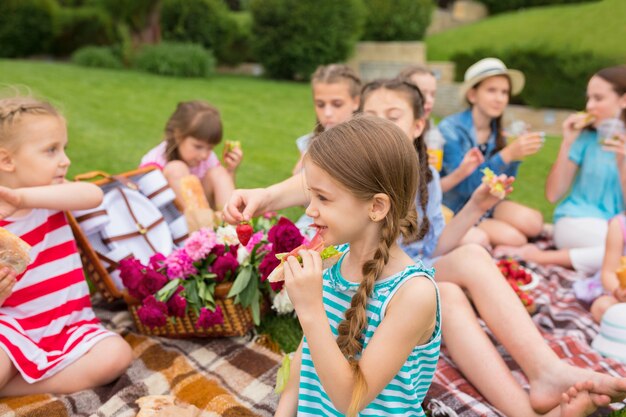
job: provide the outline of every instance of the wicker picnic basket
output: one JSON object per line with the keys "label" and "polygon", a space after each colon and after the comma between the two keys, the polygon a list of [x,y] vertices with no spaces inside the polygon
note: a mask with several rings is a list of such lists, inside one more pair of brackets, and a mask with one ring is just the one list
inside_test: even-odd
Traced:
{"label": "wicker picnic basket", "polygon": [[[161,327],[147,327],[139,319],[137,311],[140,306],[139,301],[130,296],[126,290],[118,287],[111,276],[112,271],[119,267],[117,263],[103,256],[98,250],[94,249],[94,244],[84,232],[76,219],[71,212],[66,212],[67,218],[77,243],[78,251],[82,261],[85,273],[106,301],[111,302],[120,299],[125,300],[137,329],[140,333],[153,336],[162,336],[176,338],[199,337],[221,337],[242,336],[248,333],[254,326],[252,315],[249,308],[244,309],[241,305],[235,304],[233,299],[226,297],[233,283],[222,283],[216,286],[214,297],[216,303],[222,310],[224,318],[224,323],[206,328],[196,327],[197,315],[190,309],[185,318],[168,318],[168,323]],[[106,191],[119,184],[133,188],[135,181],[156,168],[146,167],[116,175],[112,175],[99,171],[94,171],[76,176],[74,180],[83,181],[90,181]],[[176,203],[160,208],[164,218],[170,219],[182,215]]]}
{"label": "wicker picnic basket", "polygon": [[166,325],[158,327],[150,327],[145,325],[140,321],[137,311],[140,306],[138,301],[128,296],[125,297],[129,306],[130,313],[137,328],[140,333],[152,336],[161,336],[173,338],[206,337],[226,337],[243,336],[250,332],[253,328],[254,324],[251,312],[249,308],[243,309],[240,304],[235,304],[232,297],[227,299],[227,295],[233,283],[228,283],[221,283],[216,286],[214,294],[216,306],[220,307],[223,313],[224,320],[223,324],[216,325],[206,328],[196,326],[197,316],[194,311],[189,310],[185,317],[179,318],[169,318]]}

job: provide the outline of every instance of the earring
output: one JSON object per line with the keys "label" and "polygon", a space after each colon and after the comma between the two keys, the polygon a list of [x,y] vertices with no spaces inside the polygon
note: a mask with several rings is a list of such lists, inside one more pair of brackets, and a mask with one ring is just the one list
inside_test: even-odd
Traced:
{"label": "earring", "polygon": [[372,221],[376,221],[377,218],[376,215],[373,215],[370,217]]}

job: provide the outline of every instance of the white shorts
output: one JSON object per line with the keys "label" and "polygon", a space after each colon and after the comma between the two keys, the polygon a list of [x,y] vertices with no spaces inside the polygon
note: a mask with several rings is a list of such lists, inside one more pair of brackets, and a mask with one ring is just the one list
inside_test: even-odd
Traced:
{"label": "white shorts", "polygon": [[605,250],[605,244],[608,227],[608,221],[603,219],[593,218],[571,218],[568,217],[559,219],[555,225],[554,232],[554,240],[555,244],[558,249],[569,249],[571,262],[575,270],[588,275],[592,275],[599,271],[603,261]]}

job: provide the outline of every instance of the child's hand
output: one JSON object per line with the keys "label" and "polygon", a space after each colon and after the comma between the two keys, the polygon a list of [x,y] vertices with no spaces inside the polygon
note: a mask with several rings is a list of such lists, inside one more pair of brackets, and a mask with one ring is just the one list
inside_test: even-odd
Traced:
{"label": "child's hand", "polygon": [[0,219],[6,218],[12,215],[20,207],[21,201],[21,195],[14,189],[9,188],[0,186]]}
{"label": "child's hand", "polygon": [[298,252],[303,261],[301,265],[295,256],[290,256],[284,264],[285,280],[285,284],[289,297],[293,304],[299,317],[303,318],[309,312],[317,308],[324,310],[322,299],[322,260],[319,252],[311,250],[302,250]]}
{"label": "child's hand", "polygon": [[227,171],[231,173],[235,171],[241,163],[243,156],[243,150],[239,147],[234,147],[228,152],[224,154],[223,159],[224,164]]}
{"label": "child's hand", "polygon": [[5,267],[0,267],[0,306],[2,306],[8,297],[12,294],[13,288],[16,282],[16,275],[15,271],[11,268]]}
{"label": "child's hand", "polygon": [[530,133],[525,133],[519,136],[506,147],[510,149],[510,153],[512,157],[512,160],[522,160],[524,157],[532,155],[538,152],[544,144],[544,138],[542,132],[528,132]]}
{"label": "child's hand", "polygon": [[615,152],[617,162],[619,166],[623,162],[626,155],[626,134],[619,134],[614,137],[610,139],[605,139],[602,144],[602,148],[604,151]]}
{"label": "child's hand", "polygon": [[[478,207],[483,213],[490,209],[503,199],[491,192],[491,188],[489,184],[483,183],[471,194],[470,201]],[[513,190],[512,185],[515,180],[515,177],[508,177],[504,174],[501,174],[495,178],[504,185],[504,198],[510,194]]]}
{"label": "child's hand", "polygon": [[474,147],[468,151],[465,155],[458,168],[464,175],[466,177],[473,173],[484,161],[484,157],[482,153],[478,148]]}
{"label": "child's hand", "polygon": [[623,288],[619,286],[614,290],[613,294],[616,299],[621,303],[622,303],[626,302],[626,288]]}

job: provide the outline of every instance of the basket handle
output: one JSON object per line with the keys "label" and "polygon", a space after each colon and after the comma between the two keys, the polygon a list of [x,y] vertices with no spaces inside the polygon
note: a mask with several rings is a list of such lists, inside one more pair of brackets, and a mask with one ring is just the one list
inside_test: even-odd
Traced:
{"label": "basket handle", "polygon": [[120,175],[113,175],[103,171],[96,170],[81,174],[76,175],[74,178],[75,181],[92,181],[96,179],[101,177],[110,181],[116,181],[129,188],[133,190],[138,190],[138,186],[128,178]]}

